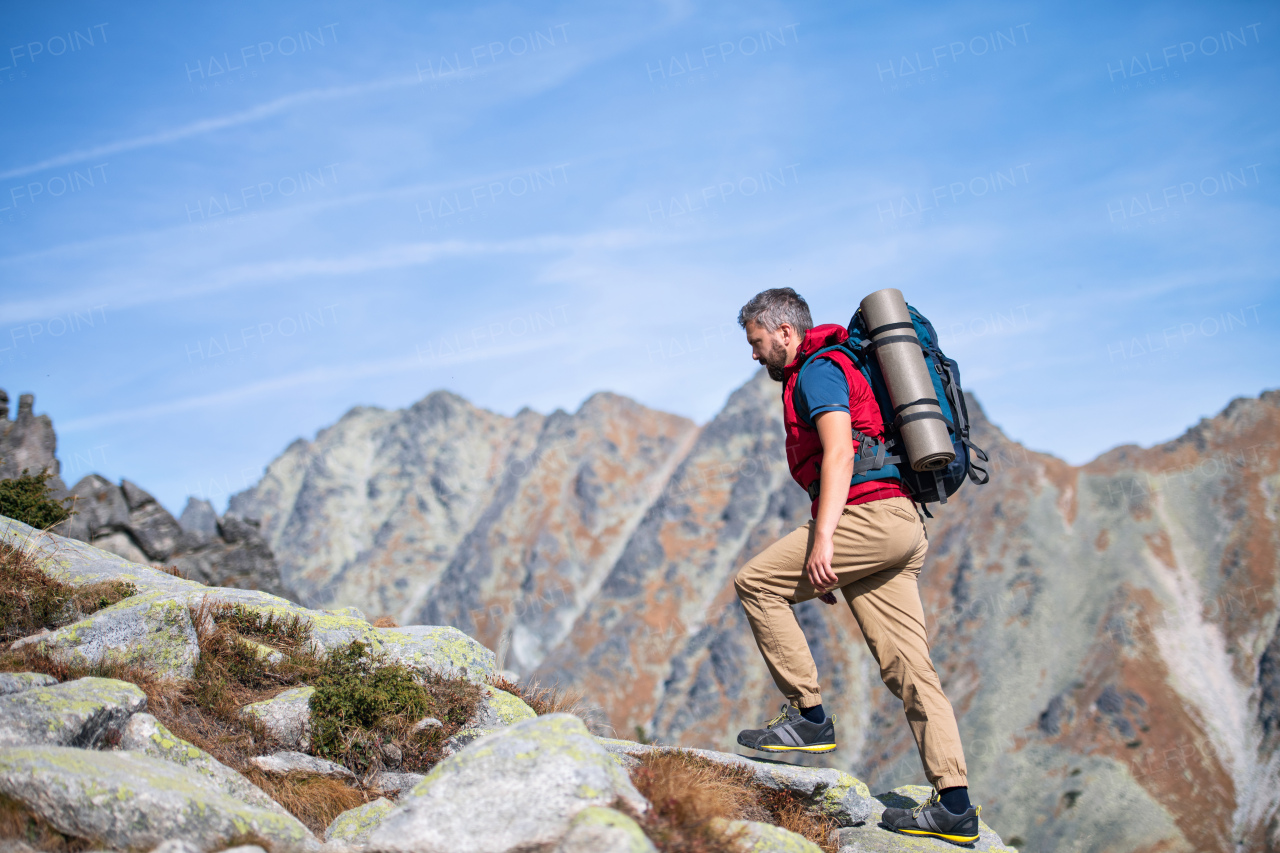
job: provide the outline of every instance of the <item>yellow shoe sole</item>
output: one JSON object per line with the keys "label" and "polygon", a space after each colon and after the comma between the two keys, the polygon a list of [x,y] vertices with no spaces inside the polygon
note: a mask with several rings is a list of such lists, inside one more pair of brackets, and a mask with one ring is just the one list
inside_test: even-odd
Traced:
{"label": "yellow shoe sole", "polygon": [[786,752],[797,751],[811,753],[824,753],[836,750],[836,744],[823,744],[825,745],[801,746],[794,746],[772,745],[755,747],[758,751],[775,752]]}
{"label": "yellow shoe sole", "polygon": [[951,842],[961,844],[974,843],[979,840],[980,835],[967,836],[951,835],[923,830],[899,829],[894,831],[905,834],[940,838]]}

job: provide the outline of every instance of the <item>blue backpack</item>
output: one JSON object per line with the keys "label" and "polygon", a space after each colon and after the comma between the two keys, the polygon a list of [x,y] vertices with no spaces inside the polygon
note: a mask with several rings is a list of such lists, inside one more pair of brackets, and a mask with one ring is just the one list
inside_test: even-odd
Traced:
{"label": "blue backpack", "polygon": [[915,502],[922,505],[933,502],[945,504],[968,478],[980,485],[989,482],[989,473],[976,462],[988,463],[988,454],[970,442],[970,427],[957,363],[938,348],[936,332],[927,318],[908,305],[913,327],[931,373],[934,389],[955,450],[955,460],[943,469],[918,472],[910,467],[900,440],[901,415],[895,412],[874,349],[881,344],[916,340],[907,335],[898,335],[872,342],[860,308],[853,316],[848,327],[848,338],[845,342],[815,351],[801,368],[801,374],[823,353],[840,350],[848,356],[870,385],[880,409],[884,428],[884,440],[870,438],[855,429],[852,435],[857,443],[852,484],[885,479],[899,479],[910,491]]}

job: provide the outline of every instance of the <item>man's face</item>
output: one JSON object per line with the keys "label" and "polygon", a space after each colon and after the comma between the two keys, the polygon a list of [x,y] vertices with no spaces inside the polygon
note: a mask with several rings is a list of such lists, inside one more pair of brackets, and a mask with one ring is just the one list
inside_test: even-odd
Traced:
{"label": "man's face", "polygon": [[771,379],[782,382],[784,367],[794,359],[799,342],[798,338],[789,324],[782,324],[772,332],[767,331],[764,327],[749,320],[745,325],[747,340],[752,350],[752,358],[765,367]]}

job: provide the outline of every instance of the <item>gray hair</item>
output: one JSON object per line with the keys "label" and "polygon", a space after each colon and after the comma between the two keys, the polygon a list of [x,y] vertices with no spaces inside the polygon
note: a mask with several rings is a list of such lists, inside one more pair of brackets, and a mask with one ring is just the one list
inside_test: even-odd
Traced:
{"label": "gray hair", "polygon": [[741,308],[738,317],[739,325],[745,328],[747,322],[752,322],[763,327],[768,332],[774,332],[784,323],[789,325],[802,337],[813,325],[808,303],[790,287],[765,290],[759,293]]}

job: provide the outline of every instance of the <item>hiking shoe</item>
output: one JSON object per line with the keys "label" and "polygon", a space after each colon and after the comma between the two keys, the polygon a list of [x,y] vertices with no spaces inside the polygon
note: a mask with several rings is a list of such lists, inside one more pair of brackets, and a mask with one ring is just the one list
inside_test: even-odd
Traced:
{"label": "hiking shoe", "polygon": [[789,704],[784,704],[779,715],[773,719],[762,729],[740,731],[736,742],[747,748],[768,752],[792,752],[823,753],[835,750],[834,716],[829,715],[823,723],[813,723],[803,718],[797,709]]}
{"label": "hiking shoe", "polygon": [[972,844],[978,840],[980,806],[972,806],[962,815],[952,814],[940,801],[936,791],[927,802],[910,809],[885,808],[880,824],[889,830],[903,834],[938,838],[957,844]]}

